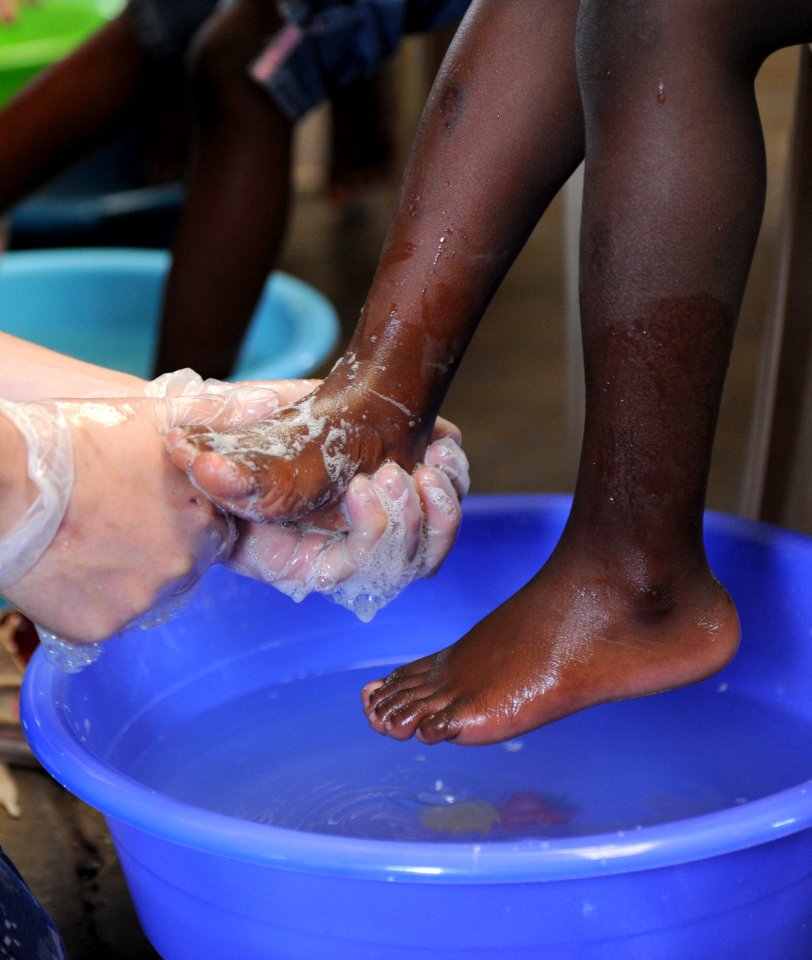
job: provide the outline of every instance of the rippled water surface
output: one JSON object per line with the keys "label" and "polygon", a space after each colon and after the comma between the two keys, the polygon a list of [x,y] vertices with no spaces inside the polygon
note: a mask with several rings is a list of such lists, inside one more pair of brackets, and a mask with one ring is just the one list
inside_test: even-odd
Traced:
{"label": "rippled water surface", "polygon": [[738,694],[715,680],[664,695],[592,709],[515,741],[484,748],[465,748],[444,744],[430,749],[414,741],[402,743],[380,737],[367,727],[358,696],[371,671],[349,670],[282,683],[184,722],[150,743],[126,772],[173,797],[246,820],[321,833],[393,840],[469,841],[486,837],[493,840],[582,835],[607,831],[630,830],[742,804],[812,778],[812,738],[808,724]]}

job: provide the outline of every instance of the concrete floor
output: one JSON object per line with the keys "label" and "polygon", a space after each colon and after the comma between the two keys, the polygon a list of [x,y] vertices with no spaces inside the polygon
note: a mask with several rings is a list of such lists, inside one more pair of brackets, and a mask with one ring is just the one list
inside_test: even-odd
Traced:
{"label": "concrete floor", "polygon": [[[569,491],[573,485],[576,442],[567,409],[567,378],[561,236],[562,204],[557,201],[536,232],[495,300],[453,386],[444,412],[463,428],[475,492],[531,491],[550,492]],[[21,818],[11,819],[0,809],[0,841],[59,925],[72,960],[147,960],[155,957],[135,919],[115,854],[100,817],[35,768],[15,767],[13,772],[20,790]],[[772,58],[762,73],[758,88],[768,140],[770,189],[762,239],[755,262],[724,401],[710,485],[709,506],[736,513],[744,468],[745,444],[755,385],[764,316],[771,292],[782,175],[792,103],[795,55],[792,50]],[[345,331],[350,331],[361,306],[379,248],[393,194],[391,186],[376,190],[360,208],[342,213],[319,196],[303,196],[298,204],[283,267],[317,286],[337,304]]]}

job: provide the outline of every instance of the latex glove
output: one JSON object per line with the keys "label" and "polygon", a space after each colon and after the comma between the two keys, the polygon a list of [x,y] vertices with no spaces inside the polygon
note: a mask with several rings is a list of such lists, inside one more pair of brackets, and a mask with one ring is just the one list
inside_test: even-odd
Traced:
{"label": "latex glove", "polygon": [[393,462],[383,465],[371,478],[360,474],[353,479],[340,503],[338,530],[335,511],[328,512],[322,525],[315,514],[309,521],[279,525],[238,521],[241,534],[228,564],[240,573],[262,579],[298,601],[316,591],[353,611],[362,621],[366,621],[416,579],[434,575],[453,545],[461,522],[460,500],[468,493],[468,462],[459,444],[459,431],[447,421],[439,420],[424,461],[411,476]]}
{"label": "latex glove", "polygon": [[[300,521],[283,524],[237,521],[241,535],[227,565],[244,575],[263,580],[298,601],[314,592],[322,593],[366,621],[416,579],[431,576],[437,571],[454,543],[461,520],[460,502],[469,490],[469,470],[457,426],[438,417],[425,459],[410,476],[394,463],[385,464],[370,478],[363,474],[354,478],[338,505],[319,510]],[[202,390],[229,390],[230,385],[210,380],[203,383],[194,371],[184,370],[157,379],[147,390],[154,396],[181,396]],[[316,381],[268,381],[261,385],[274,390],[282,405],[290,404],[311,392],[318,385]]]}
{"label": "latex glove", "polygon": [[[60,401],[13,405],[45,428],[26,437],[30,450],[40,445],[50,450],[55,435],[62,451],[66,445],[72,456],[72,469],[62,469],[58,476],[45,471],[58,490],[64,516],[58,516],[56,536],[47,540],[50,524],[41,524],[36,547],[19,552],[25,563],[16,570],[7,561],[3,576],[3,592],[7,599],[43,629],[71,643],[98,642],[136,622],[158,603],[159,615],[166,616],[183,600],[209,565],[228,556],[235,539],[233,522],[201,496],[167,458],[161,434],[175,426],[205,417],[217,430],[235,422],[243,396],[248,416],[267,416],[280,406],[278,396],[268,389],[263,400],[254,386],[241,394],[239,386],[216,396]],[[0,404],[0,413],[8,413],[9,405]]]}

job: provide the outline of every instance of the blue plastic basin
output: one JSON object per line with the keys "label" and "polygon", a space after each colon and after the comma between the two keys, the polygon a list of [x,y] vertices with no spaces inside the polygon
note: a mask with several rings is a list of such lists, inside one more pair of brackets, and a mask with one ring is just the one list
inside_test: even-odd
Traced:
{"label": "blue plastic basin", "polygon": [[437,578],[415,584],[367,626],[317,596],[297,606],[271,588],[213,569],[189,607],[171,625],[113,640],[97,663],[78,675],[63,675],[38,652],[24,680],[23,722],[33,750],[54,777],[105,815],[146,933],[164,960],[269,960],[494,960],[808,960],[812,955],[812,589],[812,540],[738,519],[709,514],[706,531],[711,562],[738,602],[744,632],[741,653],[723,673],[703,683],[659,696],[594,708],[512,742],[485,748],[426,747],[382,739],[367,728],[356,696],[361,682],[451,641],[529,578],[552,548],[567,516],[568,499],[542,496],[470,497],[459,542]]}
{"label": "blue plastic basin", "polygon": [[[85,360],[145,377],[149,377],[158,333],[159,310],[170,261],[169,254],[161,250],[88,248],[9,252],[0,259],[0,326],[1,330]],[[338,340],[339,326],[336,312],[328,300],[309,285],[282,272],[271,276],[243,344],[234,373],[234,379],[272,379],[308,376],[329,358]]]}

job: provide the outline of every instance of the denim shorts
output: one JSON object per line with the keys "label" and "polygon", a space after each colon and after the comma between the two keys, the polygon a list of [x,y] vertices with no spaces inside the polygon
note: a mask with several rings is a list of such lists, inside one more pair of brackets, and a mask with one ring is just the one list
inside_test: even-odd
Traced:
{"label": "denim shorts", "polygon": [[[396,50],[404,34],[437,30],[461,19],[471,0],[294,0],[280,0],[277,5],[286,24],[268,42],[261,53],[249,67],[250,74],[270,94],[281,111],[294,123],[329,96],[333,90],[373,73]],[[130,0],[128,10],[146,48],[156,57],[182,56],[197,30],[221,3],[237,3],[241,0]]]}
{"label": "denim shorts", "polygon": [[406,33],[437,30],[457,20],[465,13],[470,0],[357,0],[347,3],[294,0],[281,6],[288,22],[269,43],[250,68],[253,77],[270,92],[280,109],[292,120],[297,120],[327,97],[332,90],[374,73],[395,50]]}

